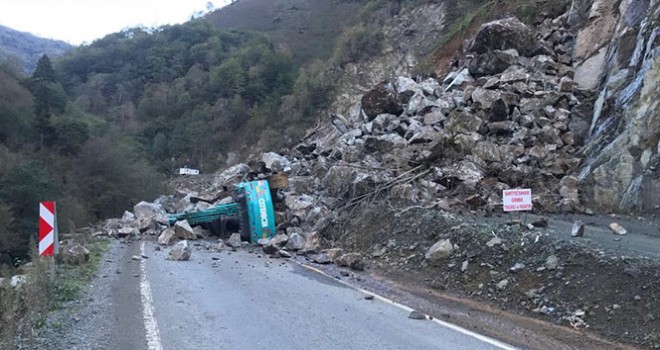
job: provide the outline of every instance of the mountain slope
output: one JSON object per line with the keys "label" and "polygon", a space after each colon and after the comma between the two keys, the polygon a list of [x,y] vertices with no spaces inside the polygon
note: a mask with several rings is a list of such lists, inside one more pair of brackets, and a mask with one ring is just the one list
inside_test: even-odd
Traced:
{"label": "mountain slope", "polygon": [[63,41],[40,38],[29,33],[17,31],[7,27],[0,25],[0,62],[6,59],[19,58],[24,73],[28,74],[34,71],[37,62],[41,56],[45,54],[52,57],[58,57],[70,50],[72,46]]}
{"label": "mountain slope", "polygon": [[359,12],[360,8],[367,0],[339,0],[335,1],[319,0],[242,0],[212,13],[206,17],[209,22],[221,29],[232,29],[254,31],[266,33],[278,44],[286,47],[293,53],[295,62],[299,63],[304,62],[317,58],[326,58],[331,54],[335,40],[345,27],[351,24]]}

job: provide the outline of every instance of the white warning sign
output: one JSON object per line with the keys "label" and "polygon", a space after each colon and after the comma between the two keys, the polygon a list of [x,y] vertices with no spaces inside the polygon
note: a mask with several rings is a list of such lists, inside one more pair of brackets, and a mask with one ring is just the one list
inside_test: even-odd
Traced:
{"label": "white warning sign", "polygon": [[199,173],[200,173],[198,169],[184,168],[180,168],[179,173],[181,175],[199,175]]}
{"label": "white warning sign", "polygon": [[532,210],[532,193],[531,189],[512,189],[508,190],[503,190],[503,208],[505,212],[516,211],[523,211]]}

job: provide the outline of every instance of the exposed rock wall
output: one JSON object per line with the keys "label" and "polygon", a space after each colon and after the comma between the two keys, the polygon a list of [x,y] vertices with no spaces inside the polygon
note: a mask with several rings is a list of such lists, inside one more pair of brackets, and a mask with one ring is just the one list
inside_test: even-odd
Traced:
{"label": "exposed rock wall", "polygon": [[658,170],[660,159],[660,103],[657,97],[660,87],[660,0],[636,0],[610,1],[605,0],[581,1],[575,0],[568,20],[577,34],[573,56],[576,82],[583,88],[595,90],[596,99],[591,115],[582,116],[591,119],[586,143],[582,151],[586,158],[578,173],[580,179],[584,184],[586,198],[596,209],[648,211],[657,209],[660,204],[660,174]]}

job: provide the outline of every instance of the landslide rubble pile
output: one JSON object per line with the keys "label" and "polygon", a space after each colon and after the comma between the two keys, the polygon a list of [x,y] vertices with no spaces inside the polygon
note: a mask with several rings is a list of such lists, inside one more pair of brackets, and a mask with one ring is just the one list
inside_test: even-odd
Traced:
{"label": "landslide rubble pile", "polygon": [[567,15],[552,19],[546,19],[536,32],[515,18],[507,18],[482,25],[468,49],[470,55],[442,80],[430,78],[418,82],[408,77],[398,77],[381,83],[365,94],[348,118],[332,115],[332,129],[313,133],[292,149],[278,153],[268,152],[249,164],[237,164],[209,178],[193,181],[198,185],[179,189],[179,195],[161,197],[153,203],[141,202],[121,219],[110,219],[99,233],[118,237],[137,236],[144,233],[156,235],[161,244],[172,244],[179,240],[206,237],[208,232],[180,224],[167,228],[167,213],[200,210],[231,201],[231,188],[238,182],[265,178],[276,173],[285,173],[289,179],[288,187],[278,191],[275,197],[279,233],[287,237],[271,252],[286,248],[316,255],[323,245],[321,232],[353,206],[384,196],[454,211],[480,211],[488,213],[501,210],[502,190],[519,187],[532,187],[535,211],[555,212],[589,211],[580,201],[579,182],[572,174],[581,162],[580,147],[589,127],[586,121],[593,107],[592,91],[582,89],[572,79],[571,52],[575,39],[567,28]]}

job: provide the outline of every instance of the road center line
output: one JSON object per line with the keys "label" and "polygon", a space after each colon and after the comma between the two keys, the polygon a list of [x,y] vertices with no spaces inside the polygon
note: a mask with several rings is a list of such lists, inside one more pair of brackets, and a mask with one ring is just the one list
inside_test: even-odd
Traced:
{"label": "road center line", "polygon": [[[146,263],[146,259],[142,258],[140,265],[141,272],[140,277],[140,285],[143,314],[147,342],[149,350],[163,350],[160,335],[159,327],[154,315],[153,298],[151,288],[147,278]],[[145,242],[143,241],[141,245],[141,255],[145,257]]]}
{"label": "road center line", "polygon": [[[517,350],[517,348],[494,339],[469,330],[453,324],[438,319],[434,317],[431,321],[442,326],[463,334],[477,339],[483,342],[494,346],[504,350]],[[314,267],[299,262],[300,266],[309,270],[317,273],[355,290],[365,294],[373,295],[377,300],[394,306],[411,313],[414,309],[377,294],[350,284],[344,281],[333,278],[324,272]]]}

